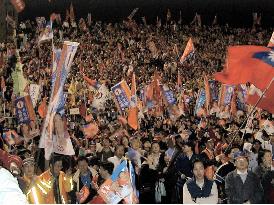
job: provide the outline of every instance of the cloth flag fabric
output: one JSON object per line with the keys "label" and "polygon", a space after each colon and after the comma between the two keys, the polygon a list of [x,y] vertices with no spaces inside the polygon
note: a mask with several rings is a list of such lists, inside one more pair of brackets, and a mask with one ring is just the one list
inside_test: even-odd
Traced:
{"label": "cloth flag fabric", "polygon": [[170,105],[174,105],[178,102],[177,101],[173,92],[173,91],[168,88],[168,86],[164,85],[162,86],[160,87],[162,87],[163,95],[167,104]]}
{"label": "cloth flag fabric", "polygon": [[37,102],[39,97],[40,91],[40,85],[36,84],[30,84],[29,91],[29,95],[30,95],[33,106],[34,107],[36,107]]}
{"label": "cloth flag fabric", "polygon": [[136,88],[136,84],[135,73],[133,73],[132,78],[131,91],[130,106],[128,112],[128,125],[134,129],[135,130],[139,129],[138,128],[138,112],[137,101]]}
{"label": "cloth flag fabric", "polygon": [[139,195],[135,185],[135,171],[133,166],[130,160],[129,162],[129,168],[130,180],[133,190],[130,194],[130,195],[125,198],[124,199],[125,203],[128,204],[137,204],[139,203],[139,199],[138,197]]}
{"label": "cloth flag fabric", "polygon": [[235,85],[240,84],[244,84],[248,82],[252,84],[256,87],[258,92],[250,92],[247,102],[248,104],[255,105],[257,101],[260,97],[260,93],[261,93],[270,85],[269,89],[258,105],[258,107],[267,110],[272,113],[274,113],[274,83],[271,83],[274,77],[274,51],[270,48],[265,47],[261,46],[233,46],[228,48],[227,63],[225,69],[221,72],[215,74],[215,79],[223,83]]}
{"label": "cloth flag fabric", "polygon": [[267,46],[268,47],[274,47],[274,32],[273,32],[269,42]]}
{"label": "cloth flag fabric", "polygon": [[195,110],[195,115],[197,115],[197,112],[198,114],[200,108],[202,108],[205,103],[206,99],[206,94],[205,89],[200,89],[199,93],[198,97],[199,96],[196,103]]}
{"label": "cloth flag fabric", "polygon": [[[39,148],[45,148],[45,159],[49,159],[51,154],[53,150],[58,148],[56,145],[59,143],[53,143],[58,139],[53,138],[53,126],[54,118],[57,112],[60,102],[62,102],[63,96],[62,94],[65,81],[70,70],[72,62],[78,47],[79,43],[66,41],[64,43],[59,62],[58,62],[56,70],[53,71],[53,76],[52,81],[53,83],[51,95],[48,107],[47,116],[46,116],[40,140]],[[65,147],[70,149],[71,142],[69,138],[66,144],[70,147]],[[54,65],[53,68],[54,69]]]}
{"label": "cloth flag fabric", "polygon": [[25,7],[25,2],[22,0],[10,0],[11,4],[14,6],[15,10],[19,13],[23,11]]}
{"label": "cloth flag fabric", "polygon": [[3,133],[3,139],[7,144],[11,146],[12,145],[18,144],[22,142],[23,140],[23,138],[18,135],[15,131],[16,130],[9,130]]}
{"label": "cloth flag fabric", "polygon": [[235,86],[233,85],[227,85],[223,84],[221,88],[219,102],[219,106],[223,106],[230,105],[231,101],[234,91]]}
{"label": "cloth flag fabric", "polygon": [[98,191],[98,193],[103,199],[107,204],[117,204],[123,199],[127,197],[134,191],[131,183],[129,170],[127,166],[127,161],[123,160],[116,168],[110,178],[105,181],[100,187]]}
{"label": "cloth flag fabric", "polygon": [[32,121],[36,121],[35,113],[33,107],[30,96],[29,95],[27,96],[18,98],[15,100],[16,116],[19,124],[23,123],[28,124]]}
{"label": "cloth flag fabric", "polygon": [[16,65],[16,67],[15,71],[12,72],[13,86],[13,92],[18,95],[21,96],[27,95],[27,93],[25,91],[26,86],[28,85],[28,81],[24,78],[23,73],[22,66],[23,66],[19,61]]}
{"label": "cloth flag fabric", "polygon": [[100,85],[101,86],[99,82],[97,80],[93,80],[89,78],[85,75],[83,75],[83,79],[88,83],[88,85],[95,89],[99,89]]}
{"label": "cloth flag fabric", "polygon": [[93,138],[99,131],[98,125],[95,123],[90,123],[88,124],[83,126],[83,132],[85,137],[89,138]]}
{"label": "cloth flag fabric", "polygon": [[92,104],[91,106],[99,110],[104,110],[105,108],[106,101],[110,99],[111,97],[111,95],[108,88],[107,89],[106,85],[102,84],[103,85],[100,85],[99,89],[95,91],[95,94],[93,98]]}
{"label": "cloth flag fabric", "polygon": [[111,88],[111,90],[113,93],[120,109],[121,110],[123,111],[130,106],[131,92],[129,87],[125,80],[123,80]]}
{"label": "cloth flag fabric", "polygon": [[193,38],[190,38],[183,53],[183,54],[180,59],[180,63],[182,63],[193,56],[195,49],[194,50],[194,45],[192,39]]}

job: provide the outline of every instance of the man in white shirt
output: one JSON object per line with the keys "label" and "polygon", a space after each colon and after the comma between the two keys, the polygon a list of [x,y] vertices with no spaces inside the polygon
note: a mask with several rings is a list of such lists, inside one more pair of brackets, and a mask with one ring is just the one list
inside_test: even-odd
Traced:
{"label": "man in white shirt", "polygon": [[110,162],[114,164],[114,171],[115,169],[121,162],[124,158],[125,150],[124,152],[124,147],[123,145],[119,145],[115,147],[115,155],[112,157],[108,158],[108,162]]}
{"label": "man in white shirt", "polygon": [[205,170],[203,162],[198,159],[195,159],[193,163],[193,171],[194,177],[186,182],[183,188],[183,203],[186,204],[217,204],[218,202],[218,191],[217,186],[215,182],[207,179],[205,176]]}
{"label": "man in white shirt", "polygon": [[6,169],[2,167],[0,167],[0,204],[28,204],[26,197],[23,193],[21,189],[19,187],[17,179]]}

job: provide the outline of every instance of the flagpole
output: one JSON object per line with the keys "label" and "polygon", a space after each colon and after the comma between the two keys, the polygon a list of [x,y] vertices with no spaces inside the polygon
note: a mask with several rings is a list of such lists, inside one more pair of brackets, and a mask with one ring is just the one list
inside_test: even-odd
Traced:
{"label": "flagpole", "polygon": [[[236,129],[238,130],[234,132],[234,134],[233,138],[225,150],[224,153],[226,153],[226,152],[230,147],[236,138],[237,136],[238,131],[239,131],[244,127],[244,123],[249,120],[249,119],[253,114],[253,113],[255,110],[257,106],[261,101],[265,94],[267,92],[274,81],[274,76],[271,81],[270,81],[268,85],[265,89],[260,97],[252,108],[252,109],[245,119],[244,120],[241,125],[240,128]],[[244,131],[244,133],[243,136],[245,133]]]}

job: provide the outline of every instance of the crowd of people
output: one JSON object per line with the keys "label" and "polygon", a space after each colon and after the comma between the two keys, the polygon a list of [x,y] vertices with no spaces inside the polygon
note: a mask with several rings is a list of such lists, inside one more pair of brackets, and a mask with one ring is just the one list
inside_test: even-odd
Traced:
{"label": "crowd of people", "polygon": [[[15,42],[6,42],[1,45],[1,69],[0,130],[1,134],[0,147],[1,174],[0,182],[10,179],[15,188],[11,190],[5,189],[4,182],[0,184],[0,202],[12,199],[27,203],[105,203],[98,191],[102,185],[112,174],[122,161],[132,161],[135,173],[135,182],[139,203],[269,203],[274,203],[274,126],[273,115],[258,108],[248,124],[245,119],[252,107],[247,104],[245,110],[233,113],[213,100],[210,104],[210,111],[200,116],[194,112],[199,90],[203,85],[205,75],[211,77],[214,73],[223,69],[228,45],[267,45],[273,29],[257,28],[255,32],[252,28],[236,28],[216,25],[212,26],[182,25],[174,21],[169,21],[162,25],[159,20],[155,25],[138,24],[131,20],[118,23],[93,22],[84,26],[82,23],[67,26],[68,22],[63,24],[53,23],[54,40],[38,44],[41,31],[36,22],[28,20],[20,24],[16,30]],[[21,59],[23,74],[28,83],[40,84],[41,88],[38,102],[35,108],[37,120],[30,128],[42,130],[44,120],[38,113],[38,106],[45,99],[49,100],[52,88],[51,84],[52,48],[61,48],[62,42],[67,40],[80,43],[64,88],[67,97],[65,105],[65,114],[56,114],[66,118],[66,127],[73,145],[75,156],[68,156],[53,154],[48,162],[44,158],[44,149],[39,148],[40,135],[11,145],[4,139],[5,132],[14,129],[19,136],[24,136],[24,125],[18,123],[15,117],[14,99],[29,90],[24,87],[20,93],[14,93],[13,79],[11,73],[16,70],[16,63]],[[132,73],[136,75],[137,92],[138,98],[142,99],[142,89],[152,81],[156,70],[159,74],[162,84],[167,85],[179,101],[183,93],[186,99],[183,111],[176,119],[172,118],[166,107],[160,115],[149,111],[145,106],[139,112],[139,126],[137,130],[130,128],[124,120],[125,113],[120,111],[112,98],[108,99],[103,107],[95,108],[92,103],[97,91],[91,91],[84,80],[83,75],[95,80],[109,89],[123,79],[130,85]],[[195,52],[193,57],[181,64],[179,59],[190,36],[194,42]],[[86,137],[82,127],[89,121],[97,124],[99,130],[94,137]],[[81,115],[70,115],[70,109],[84,105],[87,109],[86,114],[91,120]],[[4,196],[15,191],[19,197]],[[177,85],[178,74],[181,78],[182,86]],[[18,182],[20,189],[15,186]]]}

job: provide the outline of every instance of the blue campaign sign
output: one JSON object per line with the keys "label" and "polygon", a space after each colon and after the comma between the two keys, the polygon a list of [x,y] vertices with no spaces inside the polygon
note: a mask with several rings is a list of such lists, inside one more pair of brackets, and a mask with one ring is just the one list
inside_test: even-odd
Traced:
{"label": "blue campaign sign", "polygon": [[121,110],[125,110],[125,109],[130,107],[130,101],[129,96],[130,98],[129,88],[128,91],[126,86],[127,86],[124,81],[122,81],[111,88],[112,91],[115,96],[116,99]]}
{"label": "blue campaign sign", "polygon": [[25,97],[20,97],[22,98],[18,98],[15,100],[16,116],[19,124],[24,123],[28,124],[29,122],[30,124],[30,119],[26,104]]}

